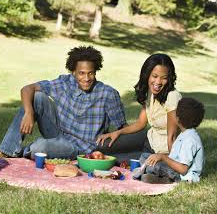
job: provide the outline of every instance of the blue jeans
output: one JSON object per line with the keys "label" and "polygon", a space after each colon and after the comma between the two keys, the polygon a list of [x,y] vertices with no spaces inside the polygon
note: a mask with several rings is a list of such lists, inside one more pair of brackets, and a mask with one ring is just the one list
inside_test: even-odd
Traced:
{"label": "blue jeans", "polygon": [[0,147],[0,151],[9,156],[14,157],[19,157],[21,156],[34,158],[34,153],[39,152],[43,152],[48,154],[48,158],[76,158],[78,151],[75,147],[72,142],[67,141],[61,133],[59,126],[59,119],[56,110],[54,102],[47,96],[41,92],[35,92],[33,104],[35,121],[37,121],[39,130],[42,136],[29,145],[23,150],[22,145],[25,135],[20,133],[20,127],[21,121],[24,115],[24,109],[21,107],[11,124],[2,142]]}
{"label": "blue jeans", "polygon": [[[167,163],[162,162],[158,162],[155,166],[146,166],[145,173],[149,174],[153,174],[162,177],[169,177],[171,180],[176,181],[181,181],[180,174],[175,171],[166,164]],[[140,157],[140,164],[142,165],[146,160],[152,153],[150,153],[144,152]]]}

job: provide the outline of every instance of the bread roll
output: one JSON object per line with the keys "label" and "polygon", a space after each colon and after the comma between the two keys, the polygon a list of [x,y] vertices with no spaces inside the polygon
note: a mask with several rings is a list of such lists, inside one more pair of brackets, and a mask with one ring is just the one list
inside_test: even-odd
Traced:
{"label": "bread roll", "polygon": [[60,165],[56,165],[54,171],[54,175],[58,177],[75,177],[79,175],[80,173],[78,169],[75,165],[69,164],[62,164]]}

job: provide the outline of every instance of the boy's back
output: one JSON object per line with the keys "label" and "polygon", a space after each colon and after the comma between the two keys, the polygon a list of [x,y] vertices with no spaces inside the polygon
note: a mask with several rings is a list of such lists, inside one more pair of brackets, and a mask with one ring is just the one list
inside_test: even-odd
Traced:
{"label": "boy's back", "polygon": [[186,180],[190,181],[197,182],[201,179],[199,177],[201,174],[204,162],[204,152],[202,143],[200,138],[198,134],[194,128],[190,128],[192,129],[187,129],[178,136],[172,147],[169,157],[170,158],[178,162],[186,165],[190,167],[185,175],[179,175],[181,176],[181,180]]}

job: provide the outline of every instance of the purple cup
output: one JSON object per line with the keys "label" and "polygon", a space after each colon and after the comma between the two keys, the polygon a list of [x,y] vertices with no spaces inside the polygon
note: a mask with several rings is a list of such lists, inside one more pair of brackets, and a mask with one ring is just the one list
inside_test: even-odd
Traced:
{"label": "purple cup", "polygon": [[43,169],[44,167],[45,159],[47,156],[47,154],[45,153],[35,153],[34,157],[35,155],[35,158],[36,168]]}
{"label": "purple cup", "polygon": [[136,168],[140,167],[140,161],[136,159],[130,159],[130,171],[132,171]]}

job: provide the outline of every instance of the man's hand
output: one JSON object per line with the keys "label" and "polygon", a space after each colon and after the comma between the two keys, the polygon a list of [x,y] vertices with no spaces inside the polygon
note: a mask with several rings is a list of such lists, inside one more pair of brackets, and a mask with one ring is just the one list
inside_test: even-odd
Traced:
{"label": "man's hand", "polygon": [[145,163],[150,166],[155,166],[156,163],[163,160],[163,155],[165,154],[156,153],[158,154],[153,154],[149,156],[147,160],[146,159]]}
{"label": "man's hand", "polygon": [[119,130],[117,131],[115,131],[110,133],[104,134],[98,137],[96,142],[98,146],[100,143],[102,147],[103,145],[105,140],[109,138],[111,138],[111,140],[108,146],[111,147],[114,141],[118,138],[120,134]]}
{"label": "man's hand", "polygon": [[23,117],[21,122],[20,129],[21,134],[31,134],[33,129],[34,123],[34,113],[25,113]]}

